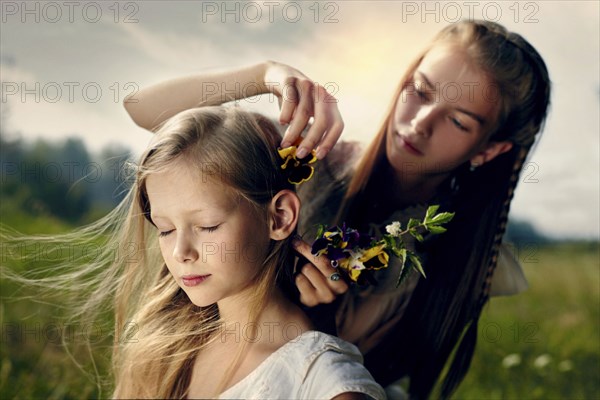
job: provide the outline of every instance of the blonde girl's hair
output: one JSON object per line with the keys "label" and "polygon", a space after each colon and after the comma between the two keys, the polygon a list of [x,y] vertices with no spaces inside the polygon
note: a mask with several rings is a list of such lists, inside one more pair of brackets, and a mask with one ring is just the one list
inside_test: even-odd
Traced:
{"label": "blonde girl's hair", "polygon": [[[448,185],[453,178],[459,188],[453,200],[453,211],[457,212],[446,233],[423,250],[428,252],[428,278],[419,281],[403,317],[388,338],[365,356],[365,363],[378,382],[384,385],[408,374],[410,378],[410,395],[416,398],[427,398],[430,394],[454,349],[455,355],[441,386],[439,396],[448,398],[465,376],[475,347],[478,320],[483,306],[489,298],[490,284],[507,221],[511,201],[524,163],[538,133],[543,127],[550,101],[550,79],[544,62],[539,54],[524,38],[496,23],[485,21],[463,21],[443,28],[432,42],[415,60],[401,79],[382,125],[357,167],[355,175],[351,179],[336,220],[352,222],[358,218],[370,179],[386,161],[385,154],[385,136],[395,105],[426,53],[434,46],[449,44],[460,46],[474,63],[481,68],[495,86],[498,110],[494,128],[488,133],[491,141],[509,141],[513,143],[512,149],[471,173],[467,164],[459,166],[444,185]],[[390,365],[381,362],[388,354],[394,354],[394,362]]]}
{"label": "blonde girl's hair", "polygon": [[[39,236],[26,238],[47,243],[64,243],[74,246],[92,242],[101,242],[95,257],[76,257],[52,267],[56,273],[51,277],[43,277],[48,271],[36,271],[26,277],[13,274],[3,267],[3,276],[51,290],[72,293],[72,303],[77,304],[75,317],[89,322],[104,312],[114,315],[114,341],[112,362],[115,383],[113,398],[186,398],[195,357],[204,345],[220,338],[223,326],[216,305],[201,307],[195,306],[171,276],[157,247],[157,231],[149,217],[151,205],[148,201],[145,184],[148,176],[166,169],[176,160],[183,160],[196,169],[199,185],[208,180],[223,184],[233,189],[239,196],[239,201],[246,201],[254,207],[258,221],[269,222],[268,203],[279,190],[295,190],[281,171],[276,149],[281,138],[275,126],[265,117],[230,107],[204,107],[184,111],[166,121],[158,130],[152,144],[143,154],[134,172],[135,178],[125,199],[107,216],[93,224],[61,236]],[[249,327],[257,319],[275,282],[283,287],[291,281],[290,244],[289,240],[271,241],[263,267],[254,279],[253,297],[250,301]],[[243,341],[233,365],[226,371],[215,397],[223,390],[243,358],[246,347]],[[2,236],[6,249],[17,249],[25,236],[13,234],[3,227]]]}

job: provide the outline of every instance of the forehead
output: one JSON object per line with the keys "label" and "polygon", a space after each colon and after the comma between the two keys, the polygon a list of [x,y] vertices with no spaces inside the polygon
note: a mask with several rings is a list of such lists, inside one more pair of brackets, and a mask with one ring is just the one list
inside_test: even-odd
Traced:
{"label": "forehead", "polygon": [[213,176],[206,176],[183,160],[177,160],[160,172],[152,173],[146,178],[146,189],[153,214],[167,215],[174,214],[188,210],[207,210],[214,209],[229,210],[237,205],[235,192],[227,185],[221,182]]}
{"label": "forehead", "polygon": [[498,100],[498,92],[495,84],[482,69],[477,66],[464,49],[457,45],[449,44],[441,44],[433,47],[425,56],[417,68],[416,77],[423,74],[440,94],[442,99],[461,106],[486,117],[486,120],[490,120],[497,110]]}

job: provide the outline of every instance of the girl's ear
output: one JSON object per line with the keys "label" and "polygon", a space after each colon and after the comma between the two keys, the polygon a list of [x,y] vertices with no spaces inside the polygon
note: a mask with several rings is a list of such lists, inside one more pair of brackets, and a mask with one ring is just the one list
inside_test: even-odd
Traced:
{"label": "girl's ear", "polygon": [[276,240],[283,240],[290,236],[296,228],[298,221],[299,213],[301,205],[298,197],[293,191],[287,190],[282,190],[274,196],[269,206],[269,212],[270,220],[269,224],[270,234],[270,238]]}
{"label": "girl's ear", "polygon": [[500,142],[489,142],[483,150],[478,153],[470,159],[472,165],[476,165],[480,166],[492,160],[499,155],[511,150],[512,146],[513,146],[512,142],[506,141]]}

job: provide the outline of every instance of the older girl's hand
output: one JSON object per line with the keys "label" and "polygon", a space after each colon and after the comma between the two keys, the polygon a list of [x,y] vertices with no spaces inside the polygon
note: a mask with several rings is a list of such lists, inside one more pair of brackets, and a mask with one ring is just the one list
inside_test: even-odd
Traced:
{"label": "older girl's hand", "polygon": [[290,146],[300,137],[303,130],[308,124],[312,116],[314,120],[312,124],[298,149],[298,156],[302,157],[315,148],[318,160],[324,158],[333,147],[341,135],[344,125],[337,104],[337,100],[324,87],[313,81],[297,70],[284,64],[269,61],[266,66],[264,81],[269,88],[279,99],[281,110],[280,123],[289,125],[282,142],[282,147]]}
{"label": "older girl's hand", "polygon": [[329,259],[324,256],[316,256],[311,253],[311,246],[300,239],[294,239],[293,244],[296,251],[313,263],[307,263],[300,268],[295,280],[296,285],[300,293],[300,300],[302,304],[309,307],[313,307],[320,304],[328,304],[333,302],[338,295],[345,293],[348,289],[348,284],[342,279],[334,281],[330,279],[331,275],[335,273],[336,269],[332,267]]}

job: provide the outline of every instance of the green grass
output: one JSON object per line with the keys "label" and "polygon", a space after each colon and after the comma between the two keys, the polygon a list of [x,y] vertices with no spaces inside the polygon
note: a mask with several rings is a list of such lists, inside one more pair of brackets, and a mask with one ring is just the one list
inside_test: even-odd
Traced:
{"label": "green grass", "polygon": [[[528,250],[521,259],[531,287],[524,293],[513,297],[494,298],[486,307],[480,321],[478,346],[468,376],[453,397],[457,399],[600,399],[600,280],[598,244],[564,243]],[[108,397],[110,392],[98,390],[94,368],[87,350],[83,345],[82,335],[90,335],[103,346],[94,351],[100,375],[106,374],[109,364],[111,332],[102,327],[100,332],[76,325],[65,326],[64,313],[59,307],[34,301],[37,293],[4,280],[0,285],[1,292],[0,315],[2,334],[0,353],[0,399],[25,398],[77,398]],[[43,217],[32,218],[15,212],[4,216],[2,223],[18,226],[25,232],[58,232],[69,229],[68,225]],[[73,357],[82,364],[85,374],[78,368],[59,342],[60,337],[69,341]],[[507,356],[517,361],[510,368],[502,365]],[[32,295],[32,300],[11,300]],[[54,302],[60,304],[60,298],[55,298]]]}
{"label": "green grass", "polygon": [[[67,399],[93,398],[98,396],[109,397],[110,393],[99,390],[98,382],[108,369],[110,352],[111,333],[108,328],[99,324],[84,325],[68,321],[69,316],[61,307],[66,301],[64,294],[55,296],[40,296],[39,289],[22,286],[4,278],[0,283],[0,323],[2,328],[0,342],[0,399],[28,399],[32,398]],[[75,227],[51,215],[34,215],[24,211],[15,202],[3,201],[0,207],[1,222],[6,226],[16,227],[24,234],[57,234],[71,230]],[[19,272],[44,265],[38,260],[25,260],[14,256],[9,265]],[[92,358],[86,339],[98,345]],[[7,256],[3,246],[0,260],[5,266]],[[40,257],[55,257],[53,251],[46,251]],[[37,243],[27,243],[24,252],[35,247]],[[46,246],[45,249],[54,249],[58,246]],[[67,343],[68,353],[63,344],[63,339]]]}
{"label": "green grass", "polygon": [[[527,291],[517,296],[493,298],[484,311],[480,320],[478,346],[469,373],[455,395],[454,399],[600,399],[600,268],[598,244],[566,243],[536,248],[522,265],[530,285]],[[505,362],[516,359],[512,366],[503,365],[503,359],[512,354]]]}

